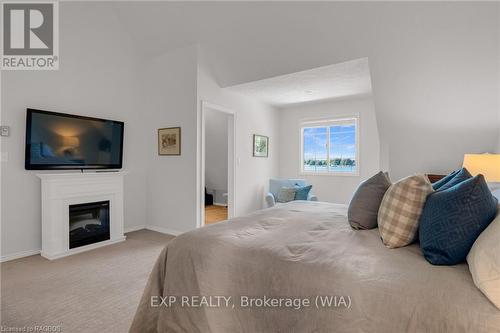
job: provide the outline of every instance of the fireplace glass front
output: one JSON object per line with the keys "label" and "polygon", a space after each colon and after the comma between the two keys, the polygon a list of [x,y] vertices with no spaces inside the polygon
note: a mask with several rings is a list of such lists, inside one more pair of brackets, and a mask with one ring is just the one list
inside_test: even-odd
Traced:
{"label": "fireplace glass front", "polygon": [[69,206],[69,247],[70,249],[103,241],[110,239],[110,201],[99,201],[101,202],[96,202],[72,205]]}

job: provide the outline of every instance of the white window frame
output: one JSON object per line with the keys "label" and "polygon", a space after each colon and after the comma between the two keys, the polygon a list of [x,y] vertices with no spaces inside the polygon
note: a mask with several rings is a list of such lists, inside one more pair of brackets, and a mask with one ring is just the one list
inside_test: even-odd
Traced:
{"label": "white window frame", "polygon": [[[300,129],[300,149],[299,153],[300,155],[299,160],[300,164],[299,169],[301,175],[314,176],[360,176],[360,136],[359,115],[352,115],[338,118],[319,119],[311,120],[304,120],[300,122],[299,131]],[[304,170],[304,128],[312,128],[327,127],[327,132],[326,148],[327,152],[327,160],[328,166],[330,161],[330,132],[329,127],[337,124],[340,122],[345,122],[348,121],[354,121],[355,126],[356,168],[354,172],[316,171],[308,171]]]}

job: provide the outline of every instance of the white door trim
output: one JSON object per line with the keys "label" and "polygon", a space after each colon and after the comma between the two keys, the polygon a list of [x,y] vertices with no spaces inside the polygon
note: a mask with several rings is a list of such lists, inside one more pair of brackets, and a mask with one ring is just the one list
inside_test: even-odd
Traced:
{"label": "white door trim", "polygon": [[231,115],[228,131],[228,218],[231,218],[235,216],[235,190],[236,154],[236,113],[232,110],[216,104],[202,100],[199,113],[198,114],[198,133],[197,164],[197,197],[196,201],[197,205],[197,227],[202,227],[205,223],[205,211],[204,207],[205,185],[205,114],[207,109],[211,109]]}

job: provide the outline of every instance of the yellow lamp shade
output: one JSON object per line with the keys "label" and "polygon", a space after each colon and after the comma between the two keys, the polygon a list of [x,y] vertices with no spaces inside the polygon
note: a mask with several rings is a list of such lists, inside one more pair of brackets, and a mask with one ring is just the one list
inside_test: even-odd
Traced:
{"label": "yellow lamp shade", "polygon": [[484,176],[487,182],[500,182],[500,154],[465,154],[464,156],[463,167],[465,168],[474,176],[481,174]]}

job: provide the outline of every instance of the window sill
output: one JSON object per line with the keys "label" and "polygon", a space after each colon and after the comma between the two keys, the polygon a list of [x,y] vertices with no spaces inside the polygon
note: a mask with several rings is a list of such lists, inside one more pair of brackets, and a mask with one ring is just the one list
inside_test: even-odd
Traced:
{"label": "window sill", "polygon": [[333,176],[338,177],[358,177],[360,176],[359,172],[353,173],[345,173],[325,172],[305,172],[303,171],[299,173],[299,175],[304,176]]}

